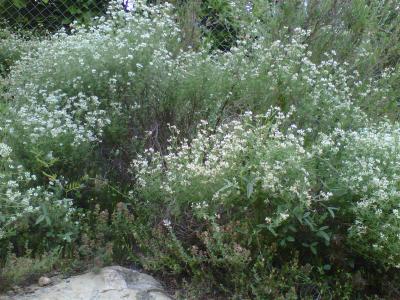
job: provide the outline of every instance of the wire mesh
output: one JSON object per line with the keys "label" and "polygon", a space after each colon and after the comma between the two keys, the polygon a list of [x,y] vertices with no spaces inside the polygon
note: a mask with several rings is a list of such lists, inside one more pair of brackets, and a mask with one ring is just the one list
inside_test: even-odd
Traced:
{"label": "wire mesh", "polygon": [[[68,31],[70,24],[77,20],[84,23],[89,23],[93,17],[105,14],[110,0],[0,0],[0,27],[7,27],[13,30],[27,30],[33,32],[48,33],[54,32],[63,27]],[[225,0],[214,1],[210,0],[171,0],[175,5],[178,19],[188,46],[196,47],[200,40],[205,40],[213,44],[213,48],[219,49],[223,51],[229,50],[238,38],[239,30],[238,16],[234,14],[230,6],[233,1]],[[128,12],[135,10],[135,0],[120,0],[121,8]],[[251,0],[236,0],[232,3],[241,3],[242,11],[249,13],[251,10]],[[146,0],[150,4],[154,4],[164,2],[166,0]]]}
{"label": "wire mesh", "polygon": [[87,22],[93,17],[106,11],[108,0],[0,0],[0,26],[5,26],[16,29],[48,31],[52,32],[70,24],[75,20],[79,20],[83,22]]}

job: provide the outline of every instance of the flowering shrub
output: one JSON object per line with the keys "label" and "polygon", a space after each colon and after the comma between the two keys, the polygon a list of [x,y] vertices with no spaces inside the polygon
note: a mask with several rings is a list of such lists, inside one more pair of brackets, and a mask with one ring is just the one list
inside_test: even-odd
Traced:
{"label": "flowering shrub", "polygon": [[[210,287],[201,296],[214,291],[237,298],[307,298],[317,290],[319,298],[362,298],[367,292],[385,294],[384,283],[375,283],[377,278],[399,273],[398,206],[399,129],[396,121],[399,71],[396,65],[374,62],[380,54],[366,34],[356,34],[341,23],[312,30],[308,26],[286,27],[278,32],[265,30],[266,19],[257,12],[265,1],[255,2],[244,15],[234,18],[244,1],[229,1],[229,6],[223,5],[235,37],[220,49],[206,40],[199,40],[191,46],[188,28],[182,29],[171,4],[151,5],[138,1],[133,12],[119,11],[120,3],[112,2],[106,17],[95,18],[90,26],[72,25],[72,33],[59,32],[49,38],[31,42],[34,47],[20,56],[19,49],[6,77],[1,79],[1,172],[0,253],[6,253],[9,241],[19,253],[27,253],[25,243],[40,255],[60,245],[62,257],[78,257],[83,264],[98,265],[112,261],[138,263],[146,269],[189,280],[191,286]],[[321,44],[322,51],[315,53],[321,32],[349,41],[360,38],[352,51],[346,44],[338,49]],[[389,294],[398,298],[394,288]]]}
{"label": "flowering shrub", "polygon": [[[175,19],[172,6],[168,4],[149,6],[139,1],[134,12],[128,13],[120,10],[120,4],[113,2],[106,17],[96,18],[91,26],[76,26],[71,35],[61,32],[40,42],[14,66],[4,83],[8,100],[6,129],[10,135],[25,137],[23,141],[16,139],[12,147],[30,162],[34,160],[30,148],[45,155],[50,152],[59,160],[56,171],[75,180],[89,173],[98,175],[113,174],[127,182],[126,173],[129,162],[147,144],[159,151],[166,150],[168,135],[167,123],[175,124],[188,136],[196,131],[196,124],[202,119],[208,120],[212,126],[219,126],[223,119],[249,110],[262,114],[268,107],[279,106],[286,113],[293,104],[299,112],[292,119],[301,128],[309,128],[324,132],[336,128],[361,127],[372,115],[372,103],[379,99],[382,109],[393,106],[390,98],[381,97],[391,85],[394,71],[388,71],[374,81],[363,81],[355,70],[350,71],[347,63],[339,63],[335,50],[324,54],[324,58],[316,64],[307,43],[312,32],[298,28],[274,42],[257,23],[251,22],[246,26],[250,34],[241,37],[228,52],[219,52],[206,43],[195,50],[184,45],[185,36]],[[104,163],[94,166],[92,157],[102,160],[107,157]],[[40,175],[42,170],[32,167]]]}
{"label": "flowering shrub", "polygon": [[[0,253],[4,254],[8,246],[8,242],[14,241],[14,246],[19,247],[44,245],[47,241],[42,236],[38,241],[35,237],[43,230],[47,231],[47,238],[52,239],[52,243],[56,245],[61,241],[71,241],[71,236],[76,234],[76,224],[74,224],[73,215],[76,209],[72,206],[72,199],[60,198],[60,182],[56,180],[49,183],[49,187],[41,186],[37,181],[37,176],[29,172],[25,171],[23,166],[16,163],[12,158],[12,149],[4,143],[0,143],[0,148],[1,170],[0,175],[1,179],[0,188],[1,193],[0,204]],[[36,231],[30,237],[20,238],[22,236],[32,231]],[[63,222],[59,223],[61,219]]]}
{"label": "flowering shrub", "polygon": [[[314,195],[311,190],[315,176],[311,173],[312,155],[304,149],[304,137],[307,131],[299,129],[295,126],[289,128],[286,132],[282,132],[282,124],[288,121],[290,114],[284,115],[278,108],[275,117],[273,109],[263,116],[245,115],[243,121],[232,121],[218,127],[215,134],[212,128],[205,126],[206,122],[198,128],[198,134],[190,143],[186,140],[176,149],[170,146],[168,155],[160,155],[152,149],[147,150],[148,160],[141,156],[133,162],[133,172],[143,191],[159,189],[163,196],[162,201],[175,204],[180,212],[192,208],[196,217],[207,219],[222,218],[217,212],[236,210],[241,214],[254,214],[253,221],[268,229],[273,237],[281,227],[287,232],[289,220],[302,222],[304,216],[311,208],[314,199],[328,198],[327,194]],[[172,138],[171,143],[176,145],[176,140]],[[295,241],[292,236],[287,241]],[[204,185],[205,189],[198,187]],[[285,243],[284,238],[281,243]]]}
{"label": "flowering shrub", "polygon": [[332,134],[323,136],[318,151],[321,155],[322,161],[326,162],[325,167],[330,169],[330,174],[324,179],[329,189],[333,191],[336,198],[344,197],[347,201],[342,204],[343,215],[348,212],[352,215],[351,225],[348,229],[349,244],[353,250],[358,252],[370,260],[377,261],[382,264],[399,267],[400,259],[398,255],[400,246],[398,236],[400,231],[398,211],[399,207],[399,175],[398,168],[400,156],[399,142],[400,134],[398,124],[382,123],[378,125],[354,131],[335,130]]}
{"label": "flowering shrub", "polygon": [[[214,129],[204,121],[199,126],[197,135],[191,141],[172,138],[167,153],[163,155],[150,149],[132,163],[140,195],[154,211],[160,209],[165,212],[156,218],[155,223],[164,217],[162,223],[177,248],[168,255],[177,255],[191,267],[206,264],[210,267],[224,268],[231,277],[237,268],[252,269],[254,261],[284,261],[297,252],[302,253],[301,263],[310,262],[321,264],[329,271],[334,267],[336,271],[350,267],[336,261],[336,252],[343,247],[352,248],[351,254],[344,255],[341,259],[350,261],[358,256],[381,266],[398,268],[400,261],[398,256],[399,210],[398,198],[399,128],[387,122],[354,131],[337,129],[330,134],[321,134],[312,145],[305,144],[305,140],[312,134],[312,130],[303,130],[290,123],[292,112],[284,114],[277,108],[264,115],[246,114],[237,120],[229,121]],[[233,278],[226,283],[236,285],[239,278]],[[344,231],[345,235],[341,247],[338,240]],[[187,222],[194,224],[182,232]]]}
{"label": "flowering shrub", "polygon": [[[150,149],[132,163],[133,172],[140,187],[139,194],[155,209],[165,211],[163,225],[176,245],[170,251],[189,265],[189,270],[195,274],[197,268],[203,269],[205,264],[210,268],[221,268],[234,277],[226,283],[237,285],[241,281],[245,282],[250,274],[237,278],[239,270],[256,268],[257,264],[271,265],[279,252],[281,262],[298,251],[314,255],[330,242],[330,234],[324,222],[328,219],[326,209],[320,204],[329,200],[331,193],[323,191],[317,193],[314,189],[316,184],[314,171],[313,152],[306,149],[304,138],[311,130],[302,130],[289,123],[292,112],[285,114],[276,108],[263,115],[253,115],[249,112],[239,119],[225,123],[215,129],[204,122],[199,126],[197,135],[190,141],[172,138],[168,153],[164,155],[157,153]],[[187,222],[192,223],[192,228],[182,229]],[[204,281],[203,275],[197,274],[200,279]],[[214,281],[226,280],[218,278]]]}
{"label": "flowering shrub", "polygon": [[0,75],[5,75],[9,70],[16,60],[18,60],[22,53],[27,51],[29,48],[33,48],[35,44],[35,39],[33,38],[29,42],[25,39],[18,35],[13,33],[6,29],[0,29]]}

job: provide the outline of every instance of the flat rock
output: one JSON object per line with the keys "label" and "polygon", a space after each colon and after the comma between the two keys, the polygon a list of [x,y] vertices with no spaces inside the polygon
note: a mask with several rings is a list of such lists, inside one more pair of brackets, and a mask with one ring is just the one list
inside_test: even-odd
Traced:
{"label": "flat rock", "polygon": [[61,280],[51,285],[43,287],[31,288],[31,292],[20,293],[10,296],[0,296],[0,300],[32,300],[30,299],[40,300],[117,300],[121,299],[126,300],[173,300],[164,291],[160,283],[150,276],[139,272],[118,266],[106,267],[95,273],[91,272]]}

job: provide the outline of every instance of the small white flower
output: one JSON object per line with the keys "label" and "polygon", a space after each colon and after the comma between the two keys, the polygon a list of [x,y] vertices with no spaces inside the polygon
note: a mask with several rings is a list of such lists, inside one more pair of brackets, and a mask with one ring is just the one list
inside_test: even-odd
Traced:
{"label": "small white flower", "polygon": [[171,221],[169,219],[165,219],[163,220],[163,224],[167,229],[171,229],[172,228],[171,225]]}

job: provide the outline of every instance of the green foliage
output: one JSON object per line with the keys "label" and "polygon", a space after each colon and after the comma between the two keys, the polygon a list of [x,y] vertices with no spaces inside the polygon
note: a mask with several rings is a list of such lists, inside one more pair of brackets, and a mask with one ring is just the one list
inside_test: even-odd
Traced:
{"label": "green foliage", "polygon": [[34,40],[28,42],[27,38],[28,34],[17,34],[19,35],[13,33],[9,30],[5,29],[0,29],[0,76],[4,76],[9,70],[12,65],[19,59],[23,52],[34,47]]}
{"label": "green foliage", "polygon": [[[0,63],[4,76],[1,80],[0,157],[0,266],[9,271],[10,260],[36,260],[44,253],[58,249],[59,262],[68,263],[70,271],[113,263],[136,264],[184,287],[182,298],[291,299],[352,299],[372,297],[400,298],[395,286],[399,273],[399,147],[398,102],[399,80],[398,5],[393,1],[307,1],[251,1],[176,1],[177,8],[169,4],[151,5],[139,0],[134,12],[122,12],[118,1],[112,2],[106,16],[94,18],[90,25],[75,25],[69,33],[61,32],[39,40],[26,40],[7,31],[1,32]],[[5,270],[9,285],[26,275],[14,275]],[[33,18],[29,26],[37,26],[41,21]],[[24,1],[14,2],[23,9]],[[72,9],[71,15],[83,13]]]}
{"label": "green foliage", "polygon": [[[359,253],[369,260],[376,262],[381,265],[392,266],[398,266],[398,248],[399,216],[398,212],[399,204],[398,183],[399,177],[396,165],[400,161],[398,143],[400,137],[398,124],[383,123],[378,125],[355,131],[346,132],[338,130],[322,138],[323,148],[319,150],[321,157],[321,180],[336,196],[340,209],[339,215],[341,219],[338,224],[349,224],[348,233],[349,238],[348,243],[354,252]],[[330,170],[326,175],[323,170]]]}
{"label": "green foliage", "polygon": [[[176,274],[189,272],[195,283],[210,287],[209,293],[215,288],[239,297],[284,297],[293,286],[313,282],[310,277],[296,278],[296,273],[302,271],[291,267],[290,258],[301,253],[302,264],[307,263],[329,265],[320,255],[325,252],[330,240],[329,215],[325,203],[331,195],[325,192],[314,193],[315,180],[313,155],[304,149],[304,132],[294,127],[286,133],[280,131],[289,119],[278,110],[275,118],[273,110],[264,116],[245,116],[243,121],[233,121],[215,129],[205,126],[199,127],[197,136],[190,142],[190,146],[185,142],[177,148],[170,148],[168,155],[162,156],[151,150],[147,152],[148,160],[140,158],[132,163],[140,187],[139,194],[142,202],[148,203],[149,214],[154,215],[156,210],[165,212],[157,215],[155,221],[164,225],[152,233],[154,242],[149,245],[151,256],[144,264],[150,269],[159,269]],[[290,267],[293,282],[285,285],[276,281],[277,287],[264,290],[262,286],[248,284],[260,277],[266,278],[277,266],[282,268],[279,273]],[[165,245],[165,235],[170,241]],[[172,140],[171,145],[177,144]]]}
{"label": "green foliage", "polygon": [[[392,125],[385,123],[354,131],[337,129],[330,135],[322,134],[309,146],[304,143],[311,131],[299,129],[289,123],[290,115],[284,115],[278,109],[275,116],[272,110],[265,115],[253,116],[249,113],[240,119],[226,123],[217,128],[201,125],[197,134],[190,142],[172,139],[168,153],[162,155],[150,150],[133,162],[133,170],[139,187],[139,201],[145,203],[140,212],[147,212],[148,227],[157,227],[139,243],[145,253],[150,252],[149,259],[144,261],[145,267],[181,275],[189,273],[194,283],[245,298],[272,298],[285,295],[290,287],[297,286],[297,293],[302,293],[302,286],[311,288],[324,297],[353,297],[368,284],[363,278],[370,268],[379,268],[372,273],[377,275],[391,268],[398,275],[398,181],[397,166],[400,161],[398,124]],[[247,284],[268,276],[277,265],[282,273],[288,266],[294,274],[309,266],[305,277],[291,279],[293,283],[267,290]],[[349,274],[361,274],[361,285],[347,283]],[[345,291],[329,285],[328,281],[337,281]],[[292,257],[297,257],[298,269],[292,267]],[[265,269],[253,269],[263,264]]]}
{"label": "green foliage", "polygon": [[[0,253],[6,254],[8,242],[12,242],[16,251],[22,251],[26,247],[37,250],[42,251],[71,241],[71,236],[77,235],[77,228],[73,216],[76,210],[72,205],[72,200],[62,197],[62,186],[59,180],[54,178],[50,179],[48,185],[40,185],[37,181],[37,176],[26,171],[23,166],[16,163],[13,158],[12,148],[3,143],[0,143],[1,169],[1,182],[0,189],[1,193],[0,204],[1,209],[0,216],[0,237],[2,241],[0,248]],[[62,223],[58,222],[63,219]]]}

